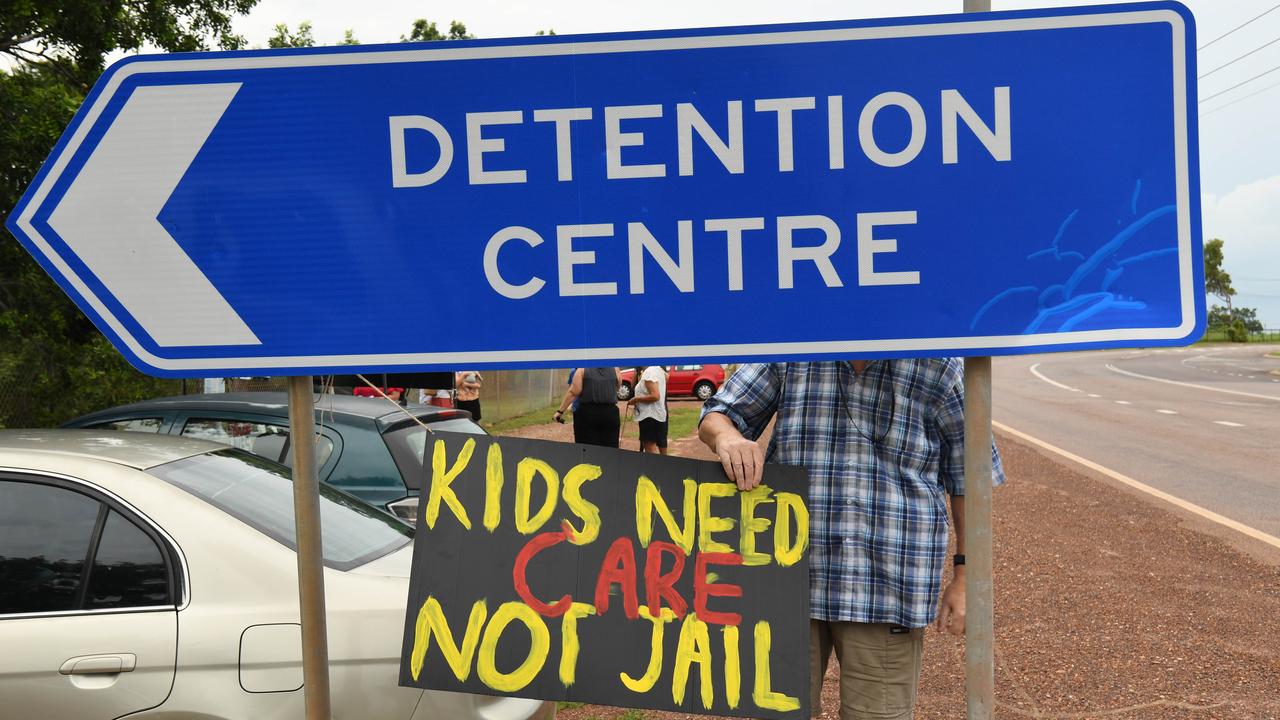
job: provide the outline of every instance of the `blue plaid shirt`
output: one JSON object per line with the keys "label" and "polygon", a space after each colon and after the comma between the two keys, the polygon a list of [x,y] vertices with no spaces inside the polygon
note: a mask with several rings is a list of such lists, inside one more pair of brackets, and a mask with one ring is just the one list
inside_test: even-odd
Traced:
{"label": "blue plaid shirt", "polygon": [[[714,411],[729,417],[747,439],[759,439],[776,412],[777,419],[766,455],[767,461],[806,467],[809,477],[811,618],[822,620],[896,624],[913,628],[927,626],[935,617],[948,542],[947,495],[964,495],[963,428],[963,366],[959,358],[874,360],[857,376],[848,361],[743,365],[703,407],[703,416]],[[998,486],[1004,479],[1000,455],[992,445],[993,480]]]}

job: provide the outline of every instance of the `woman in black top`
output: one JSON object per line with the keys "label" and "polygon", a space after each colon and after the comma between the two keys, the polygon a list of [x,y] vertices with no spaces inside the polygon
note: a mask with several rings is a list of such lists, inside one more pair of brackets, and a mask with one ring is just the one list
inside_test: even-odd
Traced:
{"label": "woman in black top", "polygon": [[617,393],[621,380],[616,368],[580,368],[573,371],[571,384],[554,416],[556,422],[563,422],[563,413],[576,399],[578,404],[573,416],[574,442],[582,444],[589,444],[615,448],[619,447],[620,425],[620,416],[617,405]]}

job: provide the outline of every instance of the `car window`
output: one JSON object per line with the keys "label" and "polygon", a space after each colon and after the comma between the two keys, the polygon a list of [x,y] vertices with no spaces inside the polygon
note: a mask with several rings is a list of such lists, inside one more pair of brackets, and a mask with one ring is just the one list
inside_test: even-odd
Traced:
{"label": "car window", "polygon": [[63,488],[41,484],[0,479],[0,613],[56,612],[78,608],[84,565],[97,523],[101,503],[84,495]]}
{"label": "car window", "polygon": [[234,447],[274,461],[280,461],[288,435],[288,428],[282,425],[243,420],[229,419],[193,418],[186,422],[181,432],[183,436],[213,441]]}
{"label": "car window", "polygon": [[[421,487],[424,454],[429,433],[423,426],[413,423],[385,433],[383,437],[389,448],[407,488],[416,489]],[[463,418],[426,423],[432,431],[455,432],[469,434],[487,434],[484,429],[471,420]]]}
{"label": "car window", "polygon": [[167,569],[161,550],[153,540],[137,526],[117,512],[110,511],[105,522],[91,569],[84,604],[84,609],[99,609],[155,606],[171,604]]}
{"label": "car window", "polygon": [[[318,469],[324,466],[334,450],[334,444],[331,439],[318,433],[315,437],[315,464]],[[287,467],[292,467],[293,463],[293,452],[287,451],[279,461]]]}
{"label": "car window", "polygon": [[161,430],[162,419],[157,417],[149,417],[147,418],[131,418],[95,424],[87,427],[98,429],[103,429],[117,431],[123,431],[157,433]]}
{"label": "car window", "polygon": [[[230,449],[195,456],[151,468],[148,472],[186,491],[292,549],[296,549],[292,483],[287,468],[244,452]],[[387,554],[409,543],[413,532],[406,524],[339,490],[322,484],[320,490],[323,559],[326,565],[341,570],[347,570]]]}

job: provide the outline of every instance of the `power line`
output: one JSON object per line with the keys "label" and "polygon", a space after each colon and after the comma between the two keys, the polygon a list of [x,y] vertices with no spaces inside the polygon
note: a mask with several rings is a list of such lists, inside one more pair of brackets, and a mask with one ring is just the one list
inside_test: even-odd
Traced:
{"label": "power line", "polygon": [[1280,64],[1265,71],[1247,79],[1214,94],[1199,100],[1199,103],[1203,103],[1244,85],[1267,75],[1280,69]]}
{"label": "power line", "polygon": [[1234,59],[1200,75],[1197,79],[1202,79],[1243,59],[1277,42],[1280,42],[1280,36],[1258,47],[1245,53]]}
{"label": "power line", "polygon": [[1280,8],[1280,4],[1277,4],[1251,19],[1240,25],[1204,44],[1197,48],[1198,51],[1202,50],[1248,25],[1260,18]]}
{"label": "power line", "polygon": [[1280,87],[1280,83],[1274,83],[1249,94],[1233,100],[1215,108],[1200,113],[1199,117],[1204,117],[1218,111],[1262,93],[1268,90]]}

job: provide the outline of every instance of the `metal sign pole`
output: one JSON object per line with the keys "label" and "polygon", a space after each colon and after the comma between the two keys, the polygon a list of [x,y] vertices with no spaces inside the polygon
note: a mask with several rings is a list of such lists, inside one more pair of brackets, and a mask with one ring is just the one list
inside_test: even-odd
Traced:
{"label": "metal sign pole", "polygon": [[966,688],[969,720],[992,720],[994,709],[994,645],[992,531],[991,384],[991,357],[970,357],[965,360],[965,467],[966,489],[965,504],[966,604]]}
{"label": "metal sign pole", "polygon": [[318,478],[315,463],[313,381],[311,376],[289,377],[289,409],[291,444],[293,455],[293,482],[303,663],[305,720],[331,720],[329,687],[326,616],[322,554]]}
{"label": "metal sign pole", "polygon": [[[965,360],[965,475],[966,481],[965,515],[966,593],[966,687],[968,720],[989,720],[993,718],[995,701],[992,528],[992,468],[990,448],[992,436],[991,409],[992,365],[990,357],[972,357]],[[991,0],[963,0],[964,13],[991,11]]]}

